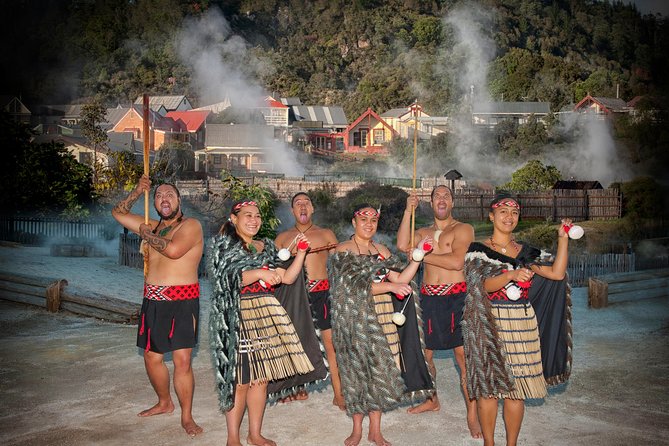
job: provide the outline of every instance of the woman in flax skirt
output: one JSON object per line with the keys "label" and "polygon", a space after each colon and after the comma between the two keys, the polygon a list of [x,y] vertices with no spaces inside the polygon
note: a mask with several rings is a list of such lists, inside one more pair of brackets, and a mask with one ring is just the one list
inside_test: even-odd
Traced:
{"label": "woman in flax skirt", "polygon": [[565,277],[568,257],[568,236],[564,226],[572,224],[570,219],[563,220],[558,230],[557,254],[550,262],[548,254],[530,246],[516,241],[513,234],[520,216],[520,204],[511,195],[501,193],[495,196],[490,207],[489,217],[493,225],[493,234],[488,240],[471,244],[465,259],[465,272],[468,290],[462,322],[467,372],[467,383],[470,397],[477,399],[477,407],[484,438],[484,446],[493,446],[499,398],[503,399],[503,410],[507,445],[516,446],[524,414],[524,399],[543,398],[547,396],[547,384],[558,384],[567,380],[571,370],[571,313],[570,290]]}
{"label": "woman in flax skirt", "polygon": [[249,411],[249,431],[246,444],[264,446],[274,446],[275,442],[262,436],[261,431],[267,396],[267,383],[315,370],[305,353],[289,316],[274,296],[274,287],[282,283],[292,283],[301,272],[308,245],[306,236],[298,236],[300,244],[295,260],[288,269],[276,268],[277,250],[270,239],[254,240],[262,224],[258,206],[253,200],[242,200],[233,204],[229,220],[223,225],[220,235],[215,238],[210,261],[214,295],[212,299],[210,318],[210,338],[220,406],[226,417],[227,433],[227,446],[241,445],[240,428],[245,409]]}
{"label": "woman in flax skirt", "polygon": [[[357,446],[362,440],[362,423],[365,415],[369,415],[369,429],[368,440],[378,446],[390,446],[381,431],[381,414],[413,399],[424,400],[435,391],[423,354],[424,343],[415,295],[415,285],[411,281],[420,263],[412,260],[408,266],[393,257],[387,247],[373,240],[381,212],[364,203],[355,210],[352,222],[355,232],[350,240],[340,243],[329,261],[331,282],[333,339],[340,373],[347,414],[353,418],[353,431],[344,441],[345,446]],[[404,307],[405,323],[399,328],[393,321],[393,312]]]}

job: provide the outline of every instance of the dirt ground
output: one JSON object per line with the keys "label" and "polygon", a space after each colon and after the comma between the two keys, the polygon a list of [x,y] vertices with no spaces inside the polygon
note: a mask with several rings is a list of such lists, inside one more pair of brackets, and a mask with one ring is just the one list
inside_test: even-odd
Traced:
{"label": "dirt ground", "polygon": [[[206,329],[208,314],[208,286],[204,286],[200,346],[193,361],[196,383],[193,414],[206,433],[191,440],[180,427],[178,408],[173,414],[143,419],[135,415],[156,401],[145,374],[142,357],[135,345],[136,326],[118,325],[63,313],[51,314],[42,309],[0,300],[0,445],[122,445],[142,443],[156,445],[224,445],[226,437],[225,419],[218,409]],[[528,403],[519,445],[669,445],[669,343],[669,298],[659,298],[616,303],[602,310],[587,309],[587,289],[574,289],[574,363],[572,379],[541,403]],[[464,405],[458,386],[457,374],[451,352],[442,352],[437,356],[438,388],[442,410],[413,416],[400,409],[383,415],[383,434],[396,445],[480,445],[483,441],[470,438],[466,427]],[[50,258],[44,248],[0,247],[0,271],[67,278],[71,286],[139,301],[141,271],[115,265],[115,258],[85,259]],[[351,420],[331,404],[332,394],[329,390],[311,395],[307,401],[267,407],[263,433],[281,445],[341,445],[350,432]],[[503,419],[499,415],[496,442],[504,444]]]}

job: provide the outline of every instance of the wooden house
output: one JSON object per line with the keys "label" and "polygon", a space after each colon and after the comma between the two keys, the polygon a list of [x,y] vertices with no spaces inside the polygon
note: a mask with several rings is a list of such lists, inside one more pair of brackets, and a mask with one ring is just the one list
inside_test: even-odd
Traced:
{"label": "wooden house", "polygon": [[4,95],[6,96],[0,96],[0,110],[8,114],[13,121],[28,124],[31,122],[31,112],[26,105],[23,104],[20,99],[14,96]]}
{"label": "wooden house", "polygon": [[[149,108],[153,111],[158,113],[162,116],[165,116],[168,112],[175,111],[185,111],[193,109],[192,105],[185,95],[176,95],[174,96],[149,96]],[[140,95],[135,102],[135,106],[143,106],[143,96]]]}
{"label": "wooden house", "polygon": [[189,143],[193,150],[199,150],[204,148],[206,127],[206,120],[210,113],[210,111],[206,110],[194,111],[196,110],[189,110],[187,111],[176,111],[168,112],[166,116],[179,124],[181,128],[185,128],[190,136]]}
{"label": "wooden house", "polygon": [[580,113],[593,113],[600,116],[613,117],[616,115],[629,113],[633,109],[623,100],[618,98],[598,97],[594,97],[588,94],[588,95],[575,105],[573,111]]}
{"label": "wooden house", "polygon": [[344,152],[352,154],[375,154],[388,155],[387,145],[391,140],[400,135],[385,120],[370,108],[369,108],[346,128],[343,133],[344,143]]}
{"label": "wooden house", "polygon": [[219,172],[223,170],[230,170],[267,171],[273,169],[273,164],[269,160],[275,142],[273,126],[253,124],[207,124],[204,148],[196,151],[195,171],[204,171],[210,174]]}
{"label": "wooden house", "polygon": [[489,102],[485,103],[474,103],[472,107],[472,124],[475,126],[484,126],[492,129],[499,123],[503,121],[509,120],[521,125],[527,123],[531,116],[534,116],[538,121],[545,122],[545,120],[550,113],[550,104],[547,102]]}
{"label": "wooden house", "polygon": [[[149,149],[152,151],[158,150],[162,145],[173,143],[189,143],[190,138],[190,134],[184,126],[170,118],[161,116],[159,113],[149,110]],[[135,139],[143,141],[145,136],[143,133],[143,110],[141,106],[133,106],[116,124],[111,130],[115,132],[132,132]]]}

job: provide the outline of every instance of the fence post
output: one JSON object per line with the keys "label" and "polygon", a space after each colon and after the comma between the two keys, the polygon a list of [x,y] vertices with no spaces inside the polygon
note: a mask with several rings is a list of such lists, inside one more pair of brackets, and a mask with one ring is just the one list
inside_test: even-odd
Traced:
{"label": "fence post", "polygon": [[554,189],[552,192],[552,220],[553,222],[557,221],[557,195],[556,197],[557,190]]}

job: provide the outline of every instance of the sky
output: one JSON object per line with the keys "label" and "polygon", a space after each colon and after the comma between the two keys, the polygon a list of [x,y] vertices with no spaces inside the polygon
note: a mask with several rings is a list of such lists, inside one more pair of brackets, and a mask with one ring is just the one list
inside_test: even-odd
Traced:
{"label": "sky", "polygon": [[665,17],[669,17],[669,0],[628,0],[628,3],[632,3],[636,5],[637,9],[643,14],[651,14],[660,13]]}

